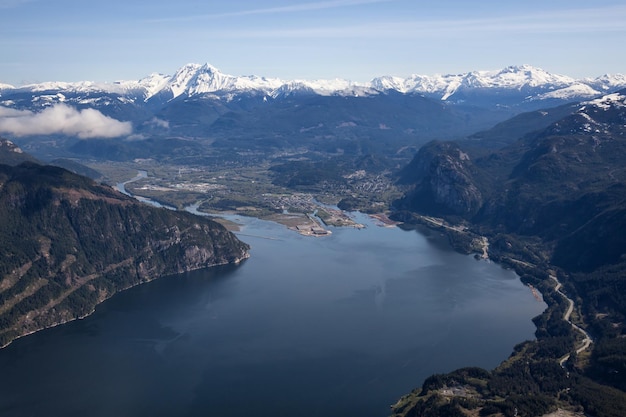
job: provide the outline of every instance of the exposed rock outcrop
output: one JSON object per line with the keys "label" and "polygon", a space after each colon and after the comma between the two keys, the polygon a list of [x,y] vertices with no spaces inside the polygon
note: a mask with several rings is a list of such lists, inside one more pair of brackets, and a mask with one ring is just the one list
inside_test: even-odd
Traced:
{"label": "exposed rock outcrop", "polygon": [[415,184],[413,189],[397,204],[399,208],[440,214],[442,213],[470,217],[480,209],[483,203],[483,196],[474,179],[474,173],[475,169],[468,155],[452,142],[432,142],[422,147],[410,165],[403,171],[399,182],[406,184]]}

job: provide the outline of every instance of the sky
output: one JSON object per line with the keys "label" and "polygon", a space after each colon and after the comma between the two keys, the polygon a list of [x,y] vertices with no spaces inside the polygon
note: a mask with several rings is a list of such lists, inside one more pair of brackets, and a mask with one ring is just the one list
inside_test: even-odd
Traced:
{"label": "sky", "polygon": [[294,1],[278,0],[232,0],[226,1],[188,0],[0,0],[0,82],[16,86],[47,81],[85,81],[108,82],[139,79],[154,73],[171,74],[187,63],[210,63],[224,73],[234,75],[257,75],[287,80],[340,78],[363,83],[382,75],[406,76],[462,73],[477,70],[496,70],[511,65],[529,64],[553,73],[579,78],[626,72],[626,3],[622,0],[548,0],[500,1],[448,0],[429,1],[413,0],[315,0]]}

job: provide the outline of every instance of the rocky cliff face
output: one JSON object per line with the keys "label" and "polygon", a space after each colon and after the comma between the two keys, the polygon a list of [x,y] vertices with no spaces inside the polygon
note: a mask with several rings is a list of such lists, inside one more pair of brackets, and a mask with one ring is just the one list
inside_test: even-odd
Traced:
{"label": "rocky cliff face", "polygon": [[[620,233],[611,233],[612,225],[624,224],[625,215],[623,190],[626,185],[626,170],[623,163],[626,152],[625,129],[626,111],[626,90],[590,101],[568,106],[573,111],[551,124],[511,142],[508,146],[490,151],[464,146],[464,151],[454,142],[433,142],[424,146],[402,173],[399,182],[411,186],[410,190],[396,205],[401,209],[439,215],[457,215],[476,224],[488,226],[491,230],[523,236],[536,236],[549,243],[555,251],[554,262],[570,269],[590,271],[603,264],[618,262],[624,254],[625,241]],[[586,241],[593,241],[594,245],[585,245],[573,236],[587,236]]]}
{"label": "rocky cliff face", "polygon": [[467,217],[476,213],[483,204],[483,197],[474,180],[474,173],[475,169],[467,153],[463,152],[456,144],[449,142],[442,143],[434,142],[422,147],[412,162],[403,172],[399,182],[406,184],[415,184],[413,189],[398,203],[398,208],[457,215]]}
{"label": "rocky cliff face", "polygon": [[217,222],[185,212],[176,212],[147,206],[104,186],[60,168],[27,163],[14,167],[0,165],[0,345],[4,345],[18,336],[89,314],[97,304],[121,290],[159,277],[227,263],[237,263],[248,257],[248,247]]}

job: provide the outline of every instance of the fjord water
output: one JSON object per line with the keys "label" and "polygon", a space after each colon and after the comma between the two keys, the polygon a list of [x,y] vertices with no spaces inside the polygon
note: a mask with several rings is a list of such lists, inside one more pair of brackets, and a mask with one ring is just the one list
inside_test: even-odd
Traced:
{"label": "fjord water", "polygon": [[122,292],[98,307],[92,316],[17,340],[0,353],[0,416],[276,416],[381,417],[389,414],[389,406],[428,376],[466,366],[492,368],[508,356],[516,343],[533,338],[534,327],[530,319],[544,310],[545,304],[537,301],[514,273],[491,263],[455,253],[437,235],[376,226],[362,215],[357,219],[368,224],[367,229],[333,229],[333,235],[321,238],[304,237],[273,223],[248,218],[239,236],[251,245],[251,258],[239,266],[226,266],[162,279]]}

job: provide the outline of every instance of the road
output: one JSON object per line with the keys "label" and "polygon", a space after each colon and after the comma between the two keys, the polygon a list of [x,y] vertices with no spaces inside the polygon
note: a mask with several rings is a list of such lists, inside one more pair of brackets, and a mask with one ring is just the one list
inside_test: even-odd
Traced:
{"label": "road", "polygon": [[[425,221],[431,224],[461,233],[468,234],[468,228],[462,225],[456,226],[450,225],[446,223],[441,219],[423,215],[419,217]],[[489,242],[487,237],[483,236],[479,236],[480,242],[476,242],[481,246],[481,258],[487,260],[489,259],[489,255],[488,251],[489,247]]]}
{"label": "road", "polygon": [[[572,327],[583,335],[583,340],[581,345],[576,351],[576,355],[587,349],[593,342],[591,336],[583,329],[574,323],[570,319],[572,313],[574,309],[574,301],[568,297],[561,291],[562,285],[556,276],[551,274],[550,278],[554,280],[556,284],[555,287],[555,291],[557,292],[567,300],[569,305],[568,308],[563,317],[563,319],[569,323]],[[559,360],[559,364],[563,367],[565,362],[569,359],[571,355],[567,354]]]}
{"label": "road", "polygon": [[[568,308],[563,317],[574,329],[583,335],[583,340],[581,346],[576,349],[576,354],[579,354],[590,347],[593,341],[590,335],[582,328],[571,321],[571,315],[574,309],[574,301],[561,291],[562,285],[559,281],[556,275],[550,274],[550,278],[555,281],[555,291],[557,292],[568,301]],[[462,233],[468,230],[462,226],[451,226],[446,224],[443,220],[427,216],[419,216],[424,220],[432,224]],[[482,237],[483,258],[488,258],[488,249],[489,243],[486,237]],[[511,261],[530,267],[535,267],[532,264],[522,261],[510,258]],[[570,358],[571,354],[568,354],[559,359],[559,363],[562,367],[566,361]]]}

